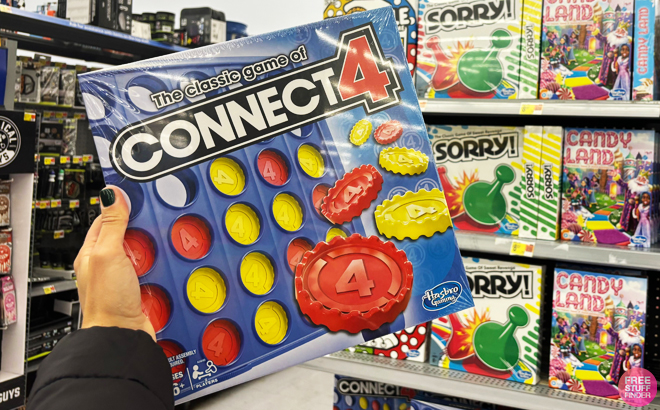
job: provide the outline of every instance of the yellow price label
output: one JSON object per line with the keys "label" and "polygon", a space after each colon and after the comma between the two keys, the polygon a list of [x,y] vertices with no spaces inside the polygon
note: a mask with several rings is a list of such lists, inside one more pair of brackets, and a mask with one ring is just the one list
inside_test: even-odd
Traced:
{"label": "yellow price label", "polygon": [[515,240],[511,243],[510,255],[515,256],[532,257],[534,252],[535,243],[530,242],[526,242]]}
{"label": "yellow price label", "polygon": [[520,107],[519,115],[541,115],[543,111],[543,104],[541,103],[522,103]]}
{"label": "yellow price label", "polygon": [[54,232],[54,239],[61,239],[65,237],[65,231],[63,230],[57,230],[55,231]]}
{"label": "yellow price label", "polygon": [[78,164],[82,162],[83,162],[82,156],[73,156],[72,161],[73,164]]}
{"label": "yellow price label", "polygon": [[90,205],[95,205],[99,203],[99,197],[91,197],[90,200]]}
{"label": "yellow price label", "polygon": [[44,164],[47,165],[54,165],[55,163],[55,158],[51,157],[44,157]]}
{"label": "yellow price label", "polygon": [[54,293],[56,290],[54,285],[50,285],[48,286],[44,286],[43,288],[44,294],[48,295],[49,294]]}
{"label": "yellow price label", "polygon": [[29,122],[35,122],[36,120],[36,113],[32,112],[25,112],[24,115],[24,121]]}
{"label": "yellow price label", "polygon": [[68,164],[70,162],[71,158],[68,156],[61,156],[60,159],[60,164]]}
{"label": "yellow price label", "polygon": [[50,207],[50,202],[48,201],[39,201],[38,203],[39,209],[46,209]]}
{"label": "yellow price label", "polygon": [[53,199],[50,204],[51,208],[56,208],[61,207],[62,202],[61,199]]}
{"label": "yellow price label", "polygon": [[93,160],[93,155],[83,155],[82,160],[83,158],[83,162],[92,162]]}
{"label": "yellow price label", "polygon": [[80,205],[80,201],[78,200],[70,200],[69,203],[69,208],[74,209],[74,208],[78,208]]}

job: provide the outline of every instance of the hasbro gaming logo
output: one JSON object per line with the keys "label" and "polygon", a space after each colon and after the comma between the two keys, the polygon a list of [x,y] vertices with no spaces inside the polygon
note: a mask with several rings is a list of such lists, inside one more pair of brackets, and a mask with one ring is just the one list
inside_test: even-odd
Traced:
{"label": "hasbro gaming logo", "polygon": [[519,227],[520,226],[516,223],[508,222],[503,225],[503,226],[505,230],[510,231],[514,231],[518,229]]}
{"label": "hasbro gaming logo", "polygon": [[516,93],[515,89],[511,88],[505,88],[498,91],[498,94],[503,97],[507,97],[507,98],[511,96]]}
{"label": "hasbro gaming logo", "polygon": [[637,246],[643,246],[648,240],[649,239],[645,236],[641,235],[636,235],[631,238],[631,243]]}
{"label": "hasbro gaming logo", "polygon": [[532,377],[532,373],[528,371],[523,370],[519,370],[517,373],[518,378],[521,380],[526,380],[531,378]]}
{"label": "hasbro gaming logo", "polygon": [[414,358],[420,356],[420,352],[418,350],[412,349],[414,350],[409,350],[407,353],[407,357],[412,358]]}
{"label": "hasbro gaming logo", "polygon": [[462,287],[460,283],[453,281],[449,281],[438,285],[431,289],[426,291],[423,296],[422,299],[423,308],[429,311],[436,311],[441,310],[457,302],[462,292]]}
{"label": "hasbro gaming logo", "polygon": [[623,89],[618,88],[610,91],[610,94],[609,92],[610,97],[621,100],[622,98],[626,96],[627,92]]}

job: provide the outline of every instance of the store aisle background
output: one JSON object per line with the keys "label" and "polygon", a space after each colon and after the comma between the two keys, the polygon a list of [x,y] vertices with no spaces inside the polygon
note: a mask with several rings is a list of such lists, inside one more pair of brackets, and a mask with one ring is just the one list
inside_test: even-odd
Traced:
{"label": "store aisle background", "polygon": [[[180,10],[184,8],[209,7],[224,12],[227,20],[247,24],[249,34],[254,35],[310,23],[321,20],[323,15],[323,0],[282,0],[278,1],[264,0],[220,1],[198,0],[187,0],[183,2],[176,0],[133,0],[133,13],[138,13],[160,11],[172,12],[176,14],[176,24],[178,28]],[[25,0],[26,10],[35,12],[37,5],[45,3],[41,0]]]}
{"label": "store aisle background", "polygon": [[232,388],[192,401],[185,410],[211,410],[246,409],[290,410],[294,409],[317,410],[328,410],[332,408],[334,377],[331,373],[316,371],[296,366]]}

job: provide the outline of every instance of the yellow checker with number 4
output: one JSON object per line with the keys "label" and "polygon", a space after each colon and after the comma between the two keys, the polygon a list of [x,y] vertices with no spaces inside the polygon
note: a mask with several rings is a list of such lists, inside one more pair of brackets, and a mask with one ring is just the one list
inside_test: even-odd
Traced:
{"label": "yellow checker with number 4", "polygon": [[194,308],[203,313],[212,313],[218,311],[223,305],[227,295],[227,291],[225,282],[221,275],[213,269],[205,267],[195,270],[189,277],[186,288],[188,299]]}

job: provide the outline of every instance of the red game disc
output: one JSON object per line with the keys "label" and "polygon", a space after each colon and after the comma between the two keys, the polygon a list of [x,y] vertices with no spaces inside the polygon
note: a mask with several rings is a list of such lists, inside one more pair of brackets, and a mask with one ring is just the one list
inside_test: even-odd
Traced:
{"label": "red game disc", "polygon": [[365,329],[375,330],[385,323],[393,322],[406,307],[410,298],[413,279],[413,268],[404,251],[398,250],[392,242],[384,242],[375,236],[364,238],[357,233],[347,238],[337,236],[328,243],[321,242],[311,251],[306,253],[296,268],[295,279],[296,298],[302,312],[318,325],[324,325],[331,331],[345,330],[355,334]]}
{"label": "red game disc", "polygon": [[124,249],[125,253],[131,261],[136,272],[139,277],[147,273],[153,266],[155,258],[155,249],[152,242],[146,234],[138,230],[132,229],[128,229],[125,234],[124,241]]}
{"label": "red game disc", "polygon": [[403,128],[402,124],[398,121],[394,120],[390,120],[382,124],[375,130],[374,135],[375,140],[379,143],[384,145],[393,143],[400,138],[403,132]]}
{"label": "red game disc", "polygon": [[174,224],[171,233],[171,238],[173,246],[180,255],[186,258],[195,260],[204,257],[209,251],[211,243],[211,234],[205,222],[194,216],[187,215],[178,219]]}
{"label": "red game disc", "polygon": [[287,259],[290,268],[292,272],[295,272],[297,266],[300,262],[304,256],[305,252],[312,250],[313,246],[307,240],[300,238],[295,238],[289,245],[287,251]]}
{"label": "red game disc", "polygon": [[329,190],[328,194],[324,199],[321,208],[321,212],[327,219],[336,224],[341,224],[350,220],[355,217],[359,216],[363,211],[369,207],[371,202],[377,198],[378,192],[382,189],[383,177],[376,168],[369,164],[365,164],[345,174],[343,178],[337,181],[334,186]]}
{"label": "red game disc", "polygon": [[148,317],[156,332],[159,332],[167,323],[171,314],[171,306],[169,298],[161,288],[153,285],[141,285],[140,289],[141,293],[142,312]]}
{"label": "red game disc", "polygon": [[330,188],[328,185],[322,184],[318,184],[313,190],[312,194],[312,198],[315,209],[319,215],[322,215],[321,210],[322,203],[324,198],[328,195],[328,192]]}
{"label": "red game disc", "polygon": [[205,329],[202,340],[202,346],[205,357],[210,360],[215,364],[219,366],[225,366],[231,364],[237,357],[239,353],[241,345],[241,340],[239,332],[233,324],[226,320],[219,319],[214,321]]}
{"label": "red game disc", "polygon": [[257,165],[260,173],[264,180],[274,185],[279,186],[283,185],[288,180],[289,172],[285,160],[277,152],[270,150],[264,150],[259,155],[257,161]]}
{"label": "red game disc", "polygon": [[[176,356],[183,353],[183,349],[179,345],[174,342],[167,340],[161,340],[157,342],[163,350],[170,364],[172,373],[172,379],[175,384],[182,380],[183,374],[186,370],[185,359],[176,359]],[[172,364],[180,360],[182,360],[181,364],[174,365]]]}

